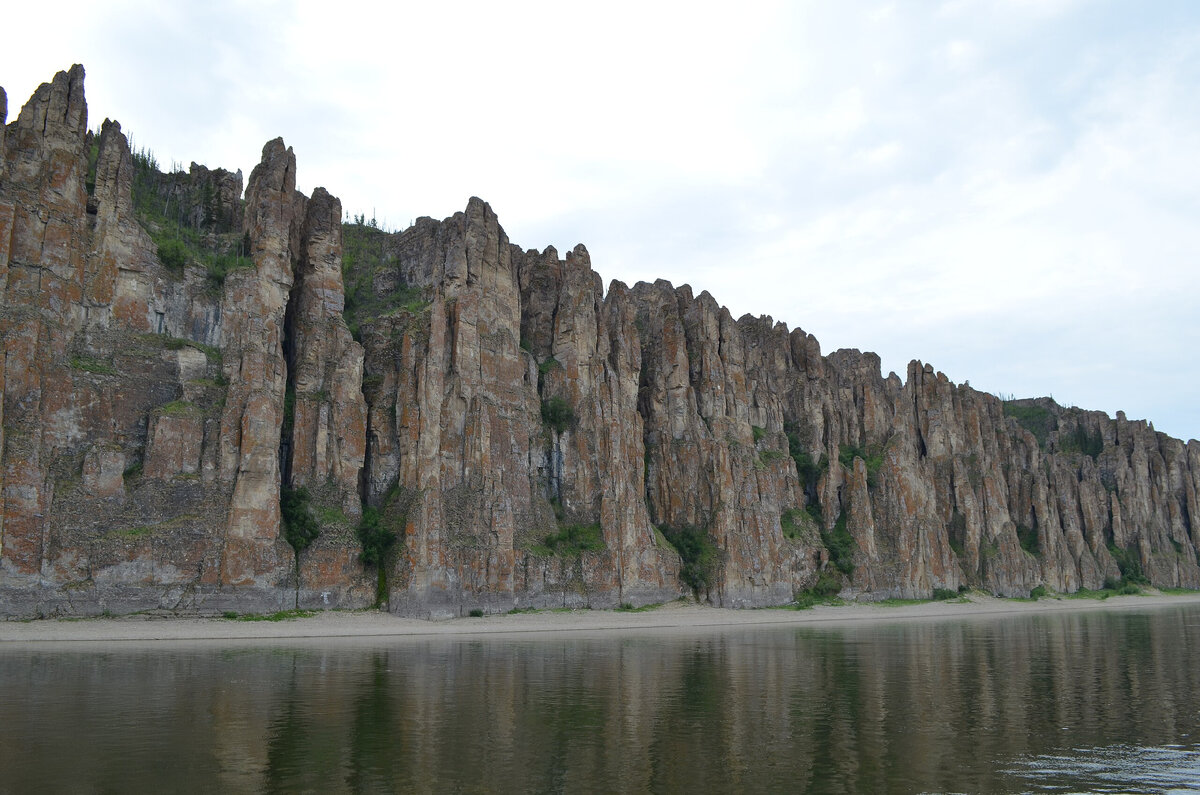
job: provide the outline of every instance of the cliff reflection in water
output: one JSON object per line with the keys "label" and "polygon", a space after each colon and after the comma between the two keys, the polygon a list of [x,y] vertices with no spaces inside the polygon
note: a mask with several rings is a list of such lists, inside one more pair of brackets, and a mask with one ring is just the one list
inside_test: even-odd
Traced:
{"label": "cliff reflection in water", "polygon": [[1021,761],[1050,753],[1066,758],[1094,747],[1191,745],[1200,711],[1200,674],[1190,662],[1197,651],[1200,608],[1170,608],[1156,611],[874,625],[843,629],[759,629],[683,635],[626,634],[587,639],[554,637],[408,641],[377,645],[210,649],[199,646],[91,652],[8,651],[0,655],[0,770],[12,791],[128,790],[337,791],[432,790],[472,791],[699,790],[915,791],[922,789],[1012,789]]}

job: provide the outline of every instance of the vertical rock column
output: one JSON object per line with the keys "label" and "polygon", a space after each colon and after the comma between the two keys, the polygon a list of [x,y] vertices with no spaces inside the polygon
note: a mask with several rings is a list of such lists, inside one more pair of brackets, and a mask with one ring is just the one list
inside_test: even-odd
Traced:
{"label": "vertical rock column", "polygon": [[0,456],[0,576],[26,577],[40,573],[45,559],[47,529],[44,518],[52,501],[52,485],[47,479],[44,463],[73,432],[67,347],[78,318],[87,232],[85,179],[87,168],[85,145],[87,111],[83,96],[84,69],[77,65],[67,72],[59,72],[51,83],[41,85],[0,139],[4,143],[0,172],[0,288],[3,300],[0,321],[3,358],[0,368],[3,390],[3,432]]}
{"label": "vertical rock column", "polygon": [[[5,90],[0,86],[0,294],[6,286],[14,207],[11,201],[4,201],[3,194],[7,159],[5,145],[7,114],[7,96]],[[4,455],[5,447],[4,414],[4,403],[2,387],[5,383],[5,362],[7,355],[0,356],[0,567],[3,567],[4,552],[6,496],[4,487],[5,479]]]}
{"label": "vertical rock column", "polygon": [[[593,606],[664,601],[678,595],[676,554],[657,546],[644,496],[644,450],[642,419],[637,410],[641,349],[637,328],[637,313],[627,286],[614,281],[607,299],[585,248],[580,244],[560,262],[553,249],[522,257],[523,312],[522,325],[528,346],[541,361],[541,398],[564,400],[574,420],[561,433],[546,427],[545,488],[560,501],[565,521],[601,525],[606,550],[581,562],[579,584]],[[556,572],[554,563],[544,568],[550,580]]]}
{"label": "vertical rock column", "polygon": [[222,304],[225,323],[223,362],[229,388],[222,420],[221,477],[234,483],[221,570],[221,585],[271,587],[281,572],[281,557],[289,554],[279,537],[280,429],[283,417],[286,369],[283,347],[285,314],[293,279],[293,268],[304,210],[304,197],[295,191],[295,156],[280,138],[266,143],[261,160],[250,175],[247,189],[245,226],[250,236],[254,269],[233,271],[226,278]]}
{"label": "vertical rock column", "polygon": [[303,243],[296,288],[288,322],[291,375],[296,400],[291,448],[291,484],[306,487],[324,501],[336,504],[351,518],[361,515],[359,478],[364,458],[366,431],[366,405],[362,394],[363,348],[353,340],[342,315],[345,301],[341,274],[341,202],[322,188],[317,188],[308,202],[303,227]]}
{"label": "vertical rock column", "polygon": [[[89,256],[85,297],[85,323],[106,326],[112,322],[112,312],[118,296],[119,269],[145,271],[147,260],[152,259],[153,242],[136,220],[132,199],[133,163],[127,139],[118,123],[105,119],[98,144],[95,185],[94,249]],[[116,317],[118,324],[141,332],[157,331],[148,321],[148,288],[140,293],[127,291],[121,297],[121,310]]]}
{"label": "vertical rock column", "polygon": [[[415,499],[407,515],[406,535],[390,607],[397,611],[430,614],[459,613],[465,604],[511,605],[514,586],[513,532],[530,515],[530,432],[538,426],[535,393],[529,386],[528,358],[519,351],[520,296],[508,241],[489,205],[473,197],[466,210],[441,223],[422,222],[399,238],[399,272],[408,285],[427,287],[432,303],[416,311],[394,308],[368,337],[368,355],[388,381],[395,377],[395,403],[372,406],[371,499],[383,499],[394,484]],[[389,325],[399,332],[389,343],[378,332]],[[396,433],[395,440],[376,440],[385,433]],[[390,418],[379,416],[380,409],[393,412]],[[396,466],[395,481],[385,472]],[[384,360],[379,347],[392,351]]]}

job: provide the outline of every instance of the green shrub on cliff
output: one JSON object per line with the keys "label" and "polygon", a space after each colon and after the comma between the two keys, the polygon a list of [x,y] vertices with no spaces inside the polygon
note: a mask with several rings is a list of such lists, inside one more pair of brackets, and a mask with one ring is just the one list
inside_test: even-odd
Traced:
{"label": "green shrub on cliff", "polygon": [[1094,459],[1104,450],[1104,442],[1102,434],[1099,428],[1089,430],[1078,423],[1070,433],[1060,433],[1058,440],[1059,451],[1066,454],[1079,453]]}
{"label": "green shrub on cliff", "polygon": [[300,584],[300,570],[299,555],[319,536],[320,529],[309,508],[309,493],[304,487],[293,488],[285,484],[280,488],[280,506],[284,537],[294,551],[294,564],[296,580],[295,588],[296,606],[298,607]]}
{"label": "green shrub on cliff", "polygon": [[399,540],[407,522],[407,516],[415,496],[414,492],[397,484],[390,489],[378,506],[365,506],[357,532],[362,549],[361,559],[365,567],[377,567],[376,607],[387,601],[387,554]]}
{"label": "green shrub on cliff", "polygon": [[280,490],[281,500],[280,504],[285,538],[295,551],[297,556],[297,568],[299,554],[311,544],[319,534],[320,529],[309,508],[309,492],[303,487],[295,488],[285,485]]}
{"label": "green shrub on cliff", "polygon": [[861,458],[864,462],[867,472],[867,481],[869,486],[875,486],[877,474],[883,463],[883,446],[879,444],[872,444],[864,448],[853,445],[840,445],[838,458],[843,467],[849,470],[853,470],[853,462],[855,458]]}
{"label": "green shrub on cliff", "polygon": [[362,562],[368,566],[376,566],[382,563],[387,552],[396,542],[398,537],[395,529],[384,523],[379,509],[375,507],[368,507],[363,511],[363,515],[357,531],[358,538],[362,546]]}
{"label": "green shrub on cliff", "polygon": [[[1123,549],[1112,543],[1108,543],[1108,550],[1114,559],[1121,573],[1121,581],[1110,585],[1120,593],[1135,593],[1140,591],[1140,587],[1150,585],[1150,581],[1144,574],[1141,563],[1140,556],[1136,547],[1132,546]],[[1106,582],[1106,587],[1110,584]]]}
{"label": "green shrub on cliff", "polygon": [[361,560],[365,566],[375,566],[377,570],[376,597],[376,607],[382,605],[387,600],[387,569],[385,561],[386,553],[397,542],[397,533],[384,522],[380,510],[375,507],[364,508],[362,519],[357,530],[357,535],[362,546]]}
{"label": "green shrub on cliff", "polygon": [[[149,149],[132,149],[133,169],[131,195],[137,219],[154,241],[159,262],[173,271],[181,272],[190,261],[205,267],[210,288],[220,289],[228,273],[236,269],[253,267],[248,233],[239,237],[234,231],[222,232],[213,227],[214,210],[208,206],[200,223],[189,216],[179,196],[181,189],[186,193],[189,177],[176,165],[170,174],[160,173],[158,161]],[[215,199],[211,187],[206,185],[202,191],[209,206]]]}
{"label": "green shrub on cliff", "polygon": [[697,599],[701,590],[707,591],[717,584],[718,565],[720,561],[720,551],[712,537],[704,529],[685,525],[677,527],[664,525],[659,528],[665,538],[681,557],[680,579],[692,589]]}
{"label": "green shrub on cliff", "polygon": [[70,358],[69,363],[71,368],[77,370],[94,374],[105,375],[118,375],[117,370],[107,363],[94,357],[85,355],[78,355]]}
{"label": "green shrub on cliff", "polygon": [[573,425],[575,421],[575,416],[572,408],[562,397],[554,396],[542,402],[541,407],[541,414],[543,422],[546,426],[554,429],[556,433],[561,434]]}
{"label": "green shrub on cliff", "polygon": [[816,495],[816,488],[820,478],[828,469],[829,463],[827,455],[821,455],[818,461],[814,461],[812,457],[807,451],[800,426],[796,423],[786,422],[784,426],[785,434],[788,441],[788,452],[794,461],[800,483],[806,494],[812,497]]}
{"label": "green shrub on cliff", "polygon": [[841,578],[832,572],[827,570],[821,572],[816,583],[808,589],[795,593],[793,597],[792,609],[802,610],[809,609],[820,604],[829,605],[841,603],[838,595],[844,587]]}
{"label": "green shrub on cliff", "polygon": [[1039,534],[1035,528],[1031,528],[1021,524],[1016,525],[1019,544],[1024,551],[1032,555],[1036,556],[1040,554],[1040,545]]}
{"label": "green shrub on cliff", "polygon": [[578,557],[585,552],[602,550],[606,548],[600,524],[569,524],[560,527],[557,533],[551,534],[545,537],[544,544],[553,554],[568,557]]}
{"label": "green shrub on cliff", "polygon": [[1024,428],[1034,435],[1040,448],[1044,449],[1050,434],[1056,429],[1058,424],[1057,420],[1046,407],[1024,401],[1006,401],[1002,404],[1005,416],[1012,417]]}
{"label": "green shrub on cliff", "polygon": [[831,531],[822,531],[821,537],[830,554],[830,560],[838,570],[847,575],[853,574],[854,566],[853,555],[858,546],[848,531],[846,514],[842,512]]}
{"label": "green shrub on cliff", "polygon": [[426,289],[408,284],[401,276],[399,263],[394,252],[389,249],[390,231],[380,226],[374,217],[368,220],[364,215],[355,215],[352,222],[342,223],[344,303],[343,316],[354,339],[361,342],[363,327],[385,316],[407,313],[413,322],[421,322],[420,314],[430,307]]}
{"label": "green shrub on cliff", "polygon": [[157,248],[157,253],[160,261],[169,268],[176,270],[182,270],[188,261],[188,249],[180,239],[170,238],[162,241]]}

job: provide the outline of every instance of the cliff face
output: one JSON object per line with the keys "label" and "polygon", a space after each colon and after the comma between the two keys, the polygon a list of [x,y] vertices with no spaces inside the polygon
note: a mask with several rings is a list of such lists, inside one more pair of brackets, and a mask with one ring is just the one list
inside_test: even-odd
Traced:
{"label": "cliff face", "polygon": [[[381,555],[389,607],[416,616],[555,605],[603,607],[668,600],[688,592],[725,606],[777,605],[818,584],[867,598],[929,596],[933,590],[973,586],[1011,596],[1042,586],[1065,592],[1141,575],[1160,586],[1198,587],[1200,444],[1169,438],[1146,424],[1037,401],[1000,402],[913,361],[904,379],[881,377],[878,357],[844,349],[823,357],[816,339],[764,317],[735,319],[710,296],[661,282],[604,288],[586,252],[524,251],[510,243],[490,207],[478,199],[444,222],[424,219],[398,234],[343,223],[340,202],[320,187],[308,198],[295,189],[296,160],[280,139],[267,143],[241,197],[241,174],[203,168],[163,175],[106,119],[98,135],[88,131],[81,66],[42,86],[10,125],[0,90],[0,335],[4,342],[0,480],[0,612],[7,615],[368,605],[376,598],[376,572],[365,567],[355,530],[365,515],[400,541]],[[297,558],[281,530],[280,487],[305,488],[320,535]]]}

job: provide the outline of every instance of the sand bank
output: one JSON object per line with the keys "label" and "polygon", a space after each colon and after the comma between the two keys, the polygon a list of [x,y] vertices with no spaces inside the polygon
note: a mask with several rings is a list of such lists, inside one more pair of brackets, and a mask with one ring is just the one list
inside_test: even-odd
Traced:
{"label": "sand bank", "polygon": [[0,622],[0,649],[11,644],[70,642],[112,642],[435,637],[549,632],[586,634],[622,631],[688,631],[706,628],[761,626],[849,625],[859,623],[951,619],[984,619],[1004,616],[1076,611],[1147,609],[1200,604],[1200,593],[1177,595],[1114,596],[1106,600],[1051,598],[1028,602],[972,595],[968,601],[928,602],[899,605],[853,604],[817,607],[802,611],[778,609],[733,610],[676,602],[643,612],[577,610],[566,612],[550,611],[434,621],[401,618],[382,612],[322,612],[313,616],[276,621],[243,621],[220,618],[137,616],[85,619],[50,619]]}

